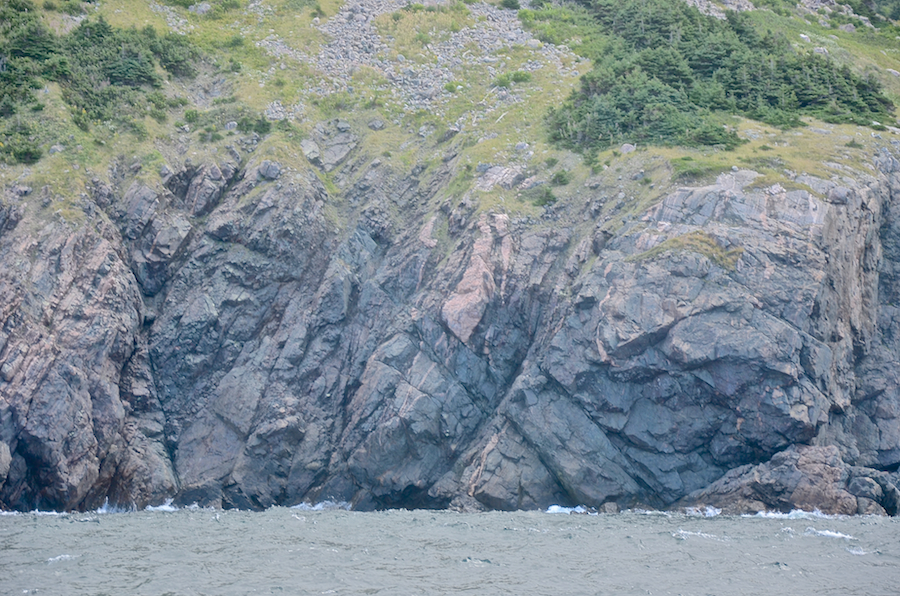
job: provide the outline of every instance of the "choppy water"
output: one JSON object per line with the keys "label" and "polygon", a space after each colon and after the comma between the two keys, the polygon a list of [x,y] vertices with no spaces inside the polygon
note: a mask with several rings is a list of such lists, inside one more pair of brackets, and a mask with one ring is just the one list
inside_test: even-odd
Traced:
{"label": "choppy water", "polygon": [[361,512],[276,508],[261,513],[199,509],[156,511],[74,514],[0,514],[0,594],[93,595],[238,595],[261,594],[409,595],[504,594],[526,596],[665,594],[715,595],[894,595],[900,593],[900,520],[871,517],[840,518],[802,514],[762,517],[695,516],[639,513],[595,515],[537,512],[467,514],[426,511]]}

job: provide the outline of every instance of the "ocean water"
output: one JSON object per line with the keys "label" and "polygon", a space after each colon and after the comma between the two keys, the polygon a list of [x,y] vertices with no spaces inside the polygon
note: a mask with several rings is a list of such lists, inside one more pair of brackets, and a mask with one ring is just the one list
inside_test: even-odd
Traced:
{"label": "ocean water", "polygon": [[335,506],[320,505],[252,512],[167,507],[131,512],[0,514],[0,594],[146,596],[314,595],[515,595],[519,596],[604,595],[895,595],[900,593],[900,519],[873,517],[834,517],[800,512],[739,517],[724,516],[711,509],[683,514],[645,512],[594,515],[559,507],[540,512],[462,514],[440,511],[351,512]]}

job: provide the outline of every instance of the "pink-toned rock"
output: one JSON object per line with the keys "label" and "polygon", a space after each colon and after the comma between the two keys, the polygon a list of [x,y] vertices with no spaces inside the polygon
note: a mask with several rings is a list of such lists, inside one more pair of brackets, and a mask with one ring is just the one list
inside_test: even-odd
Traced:
{"label": "pink-toned rock", "polygon": [[841,458],[839,451],[836,446],[792,446],[763,464],[745,466],[731,470],[722,478],[705,489],[693,493],[681,501],[681,504],[712,505],[732,514],[761,511],[765,509],[788,510],[795,509],[812,510],[816,509],[829,514],[853,515],[858,512],[857,498],[846,489],[851,469]]}
{"label": "pink-toned rock", "polygon": [[442,308],[442,317],[452,332],[463,342],[467,342],[482,318],[487,305],[493,296],[496,288],[490,262],[490,254],[493,241],[493,233],[484,213],[479,220],[479,228],[481,235],[474,243],[473,252],[466,270],[456,288]]}
{"label": "pink-toned rock", "polygon": [[437,217],[433,215],[421,230],[419,235],[419,239],[427,248],[433,248],[437,245],[437,241],[432,237],[434,225]]}

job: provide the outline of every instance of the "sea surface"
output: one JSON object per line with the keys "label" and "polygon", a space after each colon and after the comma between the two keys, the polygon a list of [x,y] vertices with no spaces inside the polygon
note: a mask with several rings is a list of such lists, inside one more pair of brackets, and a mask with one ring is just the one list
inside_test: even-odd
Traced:
{"label": "sea surface", "polygon": [[606,595],[900,595],[900,519],[873,517],[835,517],[800,512],[739,517],[719,515],[713,510],[679,514],[640,511],[598,515],[557,507],[541,512],[463,514],[443,511],[403,510],[364,513],[323,505],[250,512],[165,507],[135,512],[48,513],[0,514],[0,594],[139,596],[229,595],[515,595],[519,596]]}

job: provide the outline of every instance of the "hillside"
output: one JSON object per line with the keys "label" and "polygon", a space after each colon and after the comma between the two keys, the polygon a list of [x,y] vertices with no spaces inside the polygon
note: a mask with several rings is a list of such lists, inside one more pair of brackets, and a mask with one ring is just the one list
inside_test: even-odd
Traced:
{"label": "hillside", "polygon": [[802,507],[842,513],[896,513],[900,504],[900,400],[895,265],[900,262],[900,127],[900,36],[895,3],[669,2],[516,3],[295,0],[188,2],[2,0],[0,49],[0,508],[86,509],[104,503],[141,507],[166,500],[250,509],[328,499],[367,509],[388,507],[539,508],[553,503],[605,507],[714,505],[734,511]]}

